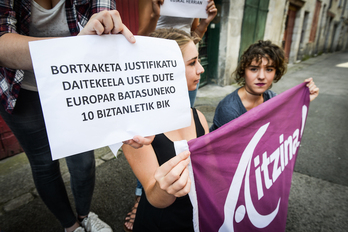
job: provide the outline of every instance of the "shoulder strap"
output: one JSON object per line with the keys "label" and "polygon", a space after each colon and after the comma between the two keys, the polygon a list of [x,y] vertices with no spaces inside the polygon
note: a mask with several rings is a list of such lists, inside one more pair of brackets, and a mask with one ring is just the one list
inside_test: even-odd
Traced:
{"label": "shoulder strap", "polygon": [[192,108],[193,115],[196,129],[196,133],[197,137],[199,137],[205,134],[205,133],[204,129],[199,119],[199,117],[196,109],[194,108]]}

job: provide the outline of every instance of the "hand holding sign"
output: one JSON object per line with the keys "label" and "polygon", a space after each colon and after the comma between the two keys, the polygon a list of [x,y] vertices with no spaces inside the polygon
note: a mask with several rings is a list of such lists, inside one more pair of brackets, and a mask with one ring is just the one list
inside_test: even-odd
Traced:
{"label": "hand holding sign", "polygon": [[162,6],[161,7],[161,15],[177,17],[192,18],[207,18],[208,16],[206,10],[207,4],[208,6],[208,1],[206,0],[165,0]]}
{"label": "hand holding sign", "polygon": [[150,136],[144,137],[137,135],[132,138],[134,139],[127,140],[122,142],[125,144],[127,144],[133,147],[134,148],[140,148],[144,145],[150,145],[152,142],[154,138],[154,136]]}
{"label": "hand holding sign", "polygon": [[[191,31],[200,38],[202,38],[210,23],[215,17],[217,14],[217,9],[213,0],[205,0],[199,1],[195,4],[191,1],[158,0],[144,0],[139,2],[139,26],[138,35],[148,35],[157,28],[161,28],[172,27],[182,29],[186,31],[189,35]],[[192,18],[194,21],[179,20],[175,17],[184,18]],[[198,4],[198,8],[196,4]]]}
{"label": "hand holding sign", "polygon": [[201,22],[203,21],[207,24],[208,24],[214,19],[217,14],[217,9],[215,5],[214,0],[209,0],[208,3],[207,8],[206,6],[206,11],[208,15],[208,16],[205,20],[200,20],[202,21],[199,23],[203,23]]}
{"label": "hand holding sign", "polygon": [[122,22],[119,12],[115,10],[111,10],[113,11],[104,11],[94,14],[90,19],[86,25],[81,31],[78,35],[93,35],[98,34],[96,35],[107,34],[116,34],[120,33],[124,35],[130,43],[135,43],[135,39],[133,35],[130,31]]}
{"label": "hand holding sign", "polygon": [[201,38],[203,38],[204,34],[206,31],[210,23],[215,17],[217,14],[217,9],[213,0],[208,0],[208,3],[206,9],[207,17],[205,18],[201,18],[200,21],[197,17],[194,21],[191,30],[192,30]]}
{"label": "hand holding sign", "polygon": [[[131,139],[136,135],[148,136],[184,127],[190,125],[190,108],[184,66],[180,49],[175,41],[145,37],[137,37],[137,43],[131,45],[122,35],[110,35],[96,36],[90,35],[39,41],[29,44],[39,91],[53,159],[57,159],[84,151],[91,150]],[[143,144],[133,140],[128,143],[136,147]],[[146,138],[142,141],[147,145]]]}
{"label": "hand holding sign", "polygon": [[[215,4],[213,0],[165,0],[161,8],[161,15],[177,17],[192,18],[197,18],[208,19],[210,23],[217,13],[217,8],[216,10]],[[155,2],[158,5],[162,4],[162,1],[152,1],[154,6]],[[153,7],[154,11],[157,8]]]}

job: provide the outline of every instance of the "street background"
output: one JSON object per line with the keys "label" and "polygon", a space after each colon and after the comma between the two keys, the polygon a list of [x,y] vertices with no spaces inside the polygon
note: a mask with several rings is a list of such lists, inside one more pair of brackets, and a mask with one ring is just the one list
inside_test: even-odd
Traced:
{"label": "street background", "polygon": [[[289,65],[287,74],[277,83],[273,85],[272,90],[280,93],[302,82],[309,77],[313,77],[316,84],[320,89],[320,94],[310,105],[309,112],[300,150],[297,159],[290,193],[286,232],[343,232],[348,231],[348,141],[348,52],[337,52],[335,53],[323,54],[300,63]],[[38,197],[33,182],[29,165],[24,153],[0,161],[0,229],[5,232],[20,232],[63,231],[59,223]],[[115,232],[122,232],[124,218],[134,204],[134,191],[136,184],[136,180],[122,152],[116,159],[107,147],[95,150],[96,161],[98,166],[96,170],[96,184],[91,210],[112,227]],[[236,84],[224,87],[212,85],[207,85],[199,89],[197,99],[195,104],[197,109],[201,110],[211,125],[216,104],[225,96],[237,88]],[[64,160],[61,160],[62,170],[72,204],[73,200],[69,185],[69,176]],[[335,65],[347,63],[346,67],[339,67]]]}

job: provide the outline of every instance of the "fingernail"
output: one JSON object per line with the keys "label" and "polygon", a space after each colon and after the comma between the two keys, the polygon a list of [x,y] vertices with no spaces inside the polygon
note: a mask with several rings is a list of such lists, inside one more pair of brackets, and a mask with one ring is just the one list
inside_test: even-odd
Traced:
{"label": "fingernail", "polygon": [[136,42],[135,37],[133,36],[131,37],[130,38],[131,42],[134,43]]}

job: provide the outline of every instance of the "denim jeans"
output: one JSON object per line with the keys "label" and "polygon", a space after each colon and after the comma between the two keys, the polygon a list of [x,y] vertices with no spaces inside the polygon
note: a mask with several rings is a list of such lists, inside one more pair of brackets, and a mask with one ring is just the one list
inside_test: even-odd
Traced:
{"label": "denim jeans", "polygon": [[[65,229],[72,226],[77,220],[70,204],[64,183],[61,174],[58,160],[52,161],[45,125],[38,93],[36,92],[21,89],[15,108],[12,114],[7,113],[2,105],[0,105],[0,114],[12,131],[18,140],[27,156],[31,166],[34,182],[38,192],[44,203],[60,222]],[[95,182],[95,160],[93,151],[90,151],[71,156],[66,158],[67,165],[71,176],[71,187],[74,197],[77,214],[83,216],[88,215],[90,208]]]}
{"label": "denim jeans", "polygon": [[135,191],[135,196],[141,196],[142,194],[143,187],[142,186],[139,180],[137,178],[137,185]]}

